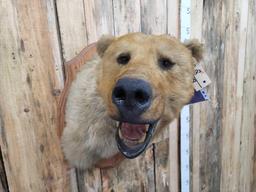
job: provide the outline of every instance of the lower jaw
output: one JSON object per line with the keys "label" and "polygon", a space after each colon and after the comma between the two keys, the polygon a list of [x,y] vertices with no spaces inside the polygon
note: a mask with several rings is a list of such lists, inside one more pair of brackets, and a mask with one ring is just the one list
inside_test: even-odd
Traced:
{"label": "lower jaw", "polygon": [[157,122],[150,124],[147,132],[145,138],[144,142],[140,143],[137,144],[132,146],[128,146],[125,141],[122,140],[119,135],[119,129],[117,129],[116,134],[116,140],[119,151],[127,158],[131,159],[135,158],[141,154],[146,149],[150,142],[152,138],[155,128],[157,124]]}

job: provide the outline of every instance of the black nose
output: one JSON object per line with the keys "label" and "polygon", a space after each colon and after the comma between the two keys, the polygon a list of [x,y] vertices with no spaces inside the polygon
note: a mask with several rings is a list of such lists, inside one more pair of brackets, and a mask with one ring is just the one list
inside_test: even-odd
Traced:
{"label": "black nose", "polygon": [[118,80],[112,94],[112,100],[113,102],[117,107],[119,111],[122,116],[136,116],[141,114],[148,109],[151,103],[152,95],[152,91],[151,87],[149,83],[145,81],[140,79],[127,78],[123,78],[119,80]]}

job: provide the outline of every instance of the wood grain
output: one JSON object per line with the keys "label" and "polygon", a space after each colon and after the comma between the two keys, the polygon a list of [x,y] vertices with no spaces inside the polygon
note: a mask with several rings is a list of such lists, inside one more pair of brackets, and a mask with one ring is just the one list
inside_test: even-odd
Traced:
{"label": "wood grain", "polygon": [[[169,163],[169,139],[165,139],[167,140],[162,141],[157,144],[154,144],[155,169],[155,183],[156,191],[164,192],[168,192],[172,190],[170,190],[169,175],[169,170],[170,172],[168,161]],[[173,154],[172,155],[176,156],[179,154]],[[172,178],[170,179],[174,180],[177,178]],[[171,187],[174,188],[174,186]]]}
{"label": "wood grain", "polygon": [[[223,62],[224,56],[224,52],[223,47],[225,38],[223,33],[222,14],[222,5],[221,1],[211,2],[204,3],[202,27],[202,40],[205,45],[205,56],[203,62],[207,73],[212,80],[212,83],[209,92],[211,102],[198,104],[200,108],[200,114],[199,119],[195,120],[196,125],[200,127],[199,134],[200,132],[200,142],[199,146],[200,158],[200,172],[199,191],[216,191],[220,190],[221,162],[221,145],[222,123],[222,119],[223,113],[222,109],[223,103],[223,84],[224,76],[223,72],[224,68]],[[197,114],[192,118],[198,118]],[[214,17],[215,19],[210,19]]]}
{"label": "wood grain", "polygon": [[0,142],[10,191],[69,191],[69,182],[68,171],[63,163],[63,159],[56,131],[57,107],[57,99],[59,92],[63,85],[59,76],[62,70],[55,66],[62,66],[61,58],[56,37],[57,30],[53,11],[52,7],[54,3],[50,1],[3,1],[0,6],[1,22],[0,39],[0,76],[2,77],[0,81],[0,113],[2,125]]}
{"label": "wood grain", "polygon": [[68,61],[80,53],[80,52],[88,43],[86,25],[86,20],[84,10],[84,1],[82,0],[56,0],[57,11],[59,24],[59,29],[61,41],[62,51],[64,61]]}
{"label": "wood grain", "polygon": [[117,0],[113,0],[114,22],[114,30],[116,35],[123,35],[127,33],[133,32],[137,32],[141,31],[140,6],[140,2],[137,0],[122,0],[124,1]]}
{"label": "wood grain", "polygon": [[[199,103],[191,106],[191,115],[190,136],[190,188],[192,192],[195,192],[200,191],[200,181],[201,177],[200,172],[200,149],[201,151],[200,144],[200,128],[200,123],[201,109],[204,105],[208,105],[208,103]],[[192,21],[191,30],[191,39],[195,38],[202,42],[202,32],[203,10],[203,0],[194,0],[192,1],[191,2],[191,23]],[[203,62],[200,62],[204,65],[207,65]],[[204,67],[207,68],[207,66]]]}
{"label": "wood grain", "polygon": [[[176,192],[180,191],[180,161],[179,154],[180,156],[179,147],[179,143],[180,145],[179,139],[179,135],[178,120],[176,119],[170,124],[169,129],[169,145],[167,149],[164,150],[168,150],[169,147],[169,150],[168,165],[167,169],[169,167],[168,175],[169,181],[169,188],[170,192]],[[164,182],[156,182],[159,183],[164,184]],[[158,155],[155,156],[158,157]]]}
{"label": "wood grain", "polygon": [[[209,104],[203,103],[193,107],[193,155],[192,159],[193,165],[192,171],[193,185],[193,191],[255,191],[255,156],[255,103],[255,76],[256,72],[255,53],[252,57],[252,50],[255,50],[255,31],[255,1],[203,1],[195,0],[192,5],[192,15],[196,20],[192,28],[192,34],[196,37],[201,37],[199,31],[202,30],[202,39],[205,44],[205,56],[203,62],[207,72],[213,81],[209,89],[209,93],[211,100]],[[202,26],[200,30],[200,18],[203,18]]]}
{"label": "wood grain", "polygon": [[[250,0],[247,5],[243,5],[247,3],[246,0],[241,7],[242,14],[241,14],[240,43],[245,47],[241,47],[242,53],[238,54],[242,57],[241,62],[244,62],[243,79],[239,83],[243,84],[242,90],[240,90],[243,95],[242,112],[241,110],[242,120],[241,126],[240,157],[239,161],[240,166],[239,181],[239,191],[248,191],[252,192],[256,191],[256,110],[255,112],[256,104],[256,56],[254,51],[256,48],[256,36],[255,38],[256,30],[256,1]],[[246,34],[246,39],[242,37]]]}
{"label": "wood grain", "polygon": [[113,8],[112,1],[100,0],[84,0],[84,12],[86,20],[87,37],[88,43],[92,43],[98,41],[98,40],[102,35],[106,34],[110,35],[114,35],[113,13]]}
{"label": "wood grain", "polygon": [[166,1],[167,7],[167,33],[178,38],[179,38],[180,30],[180,21],[179,17],[180,7],[180,1],[178,0],[168,0]]}
{"label": "wood grain", "polygon": [[[66,62],[78,55],[82,49],[91,43],[97,41],[102,34],[120,35],[128,32],[139,31],[157,34],[166,33],[178,36],[179,30],[179,0],[164,0],[156,1],[150,0],[132,1],[76,0],[72,1],[64,0],[48,1],[2,1],[0,7],[0,98],[1,137],[0,143],[10,191],[111,191],[134,191],[138,190],[151,191],[165,191],[166,181],[163,177],[166,172],[166,162],[169,157],[169,187],[171,191],[179,191],[178,149],[178,132],[177,125],[172,125],[169,134],[165,133],[158,139],[159,143],[150,148],[144,155],[135,160],[127,160],[114,169],[102,170],[97,169],[84,173],[78,172],[73,169],[68,170],[64,162],[59,143],[59,137],[62,130],[56,128],[60,118],[63,128],[64,118],[57,115],[57,102],[64,83],[62,60]],[[256,11],[256,5],[255,0],[214,1],[192,0],[192,23],[191,36],[201,39],[205,45],[205,55],[203,64],[212,81],[209,91],[211,102],[194,105],[192,111],[191,148],[191,188],[194,192],[201,191],[256,191],[256,116],[255,112],[256,104],[256,89],[255,85],[256,67],[255,49],[256,43]],[[80,65],[86,61],[79,56],[78,67],[72,67],[67,63],[65,73],[75,74]],[[170,136],[168,152],[166,141],[162,142],[166,135]],[[7,188],[2,176],[0,191]],[[66,101],[62,100],[62,110]]]}
{"label": "wood grain", "polygon": [[167,33],[167,5],[166,0],[161,0],[157,1],[153,0],[141,0],[141,31],[147,34],[162,34]]}
{"label": "wood grain", "polygon": [[154,172],[154,165],[153,150],[152,145],[146,152],[135,159],[130,160],[128,159],[124,160],[120,165],[112,169],[101,169],[102,174],[103,186],[103,192],[110,192],[114,191],[118,192],[139,191],[144,191],[153,192],[155,191]]}

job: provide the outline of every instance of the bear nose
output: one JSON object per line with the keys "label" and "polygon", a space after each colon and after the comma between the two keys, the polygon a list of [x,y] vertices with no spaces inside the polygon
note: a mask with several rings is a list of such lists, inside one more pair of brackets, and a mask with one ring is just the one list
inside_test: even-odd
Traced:
{"label": "bear nose", "polygon": [[149,83],[141,79],[127,78],[123,78],[119,80],[118,80],[114,89],[112,93],[112,100],[113,102],[117,107],[122,116],[129,115],[139,115],[141,114],[148,109],[151,103],[152,95],[152,91],[151,87]]}

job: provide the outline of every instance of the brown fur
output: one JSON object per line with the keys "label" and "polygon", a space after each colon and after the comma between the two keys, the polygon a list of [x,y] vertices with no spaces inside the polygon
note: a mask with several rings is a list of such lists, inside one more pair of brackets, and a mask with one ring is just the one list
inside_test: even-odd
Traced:
{"label": "brown fur", "polygon": [[[154,35],[145,35],[141,33],[133,33],[117,38],[106,36],[99,40],[97,47],[99,57],[86,64],[78,75],[71,88],[67,103],[66,112],[66,119],[67,125],[64,130],[62,141],[63,150],[66,157],[73,166],[84,169],[89,168],[102,158],[108,158],[118,152],[114,138],[116,129],[115,122],[111,117],[116,117],[118,113],[117,109],[112,102],[112,92],[115,85],[118,80],[123,77],[134,77],[146,80],[151,86],[153,90],[153,100],[151,106],[143,115],[143,119],[160,119],[156,131],[158,132],[175,118],[183,106],[188,103],[193,93],[193,83],[194,66],[202,57],[202,48],[201,44],[194,40],[183,44],[176,38],[165,35],[156,36]],[[170,70],[164,70],[159,67],[158,62],[158,57],[166,57],[176,64]],[[123,66],[118,65],[116,61],[117,56],[125,51],[131,53],[131,59],[127,65]]]}

